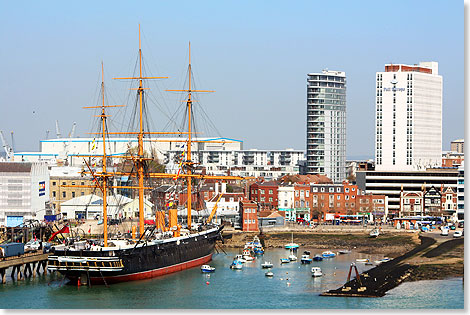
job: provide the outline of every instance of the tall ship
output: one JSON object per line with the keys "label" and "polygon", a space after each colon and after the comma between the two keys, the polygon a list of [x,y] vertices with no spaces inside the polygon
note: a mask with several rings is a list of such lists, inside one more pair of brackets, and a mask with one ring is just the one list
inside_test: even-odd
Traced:
{"label": "tall ship", "polygon": [[[113,79],[138,80],[136,108],[138,130],[126,132],[108,132],[106,109],[123,105],[105,105],[103,64],[102,66],[101,97],[102,105],[86,107],[100,110],[101,130],[100,136],[103,141],[102,153],[92,157],[102,159],[102,171],[96,171],[85,161],[88,170],[85,172],[93,177],[95,185],[86,187],[99,189],[103,197],[103,239],[98,240],[84,239],[54,246],[48,260],[48,270],[60,272],[73,283],[92,284],[106,284],[152,278],[206,264],[211,260],[217,241],[222,239],[223,226],[210,222],[216,211],[216,206],[202,225],[192,224],[192,189],[194,181],[209,179],[215,180],[244,179],[236,176],[211,176],[193,172],[196,166],[191,157],[191,145],[193,141],[193,122],[192,93],[209,91],[192,89],[191,48],[189,44],[188,88],[180,90],[166,90],[186,93],[185,106],[187,121],[187,131],[174,132],[180,137],[174,140],[183,143],[184,150],[180,157],[180,168],[177,174],[157,172],[148,172],[150,160],[144,152],[144,138],[157,134],[169,134],[169,132],[152,132],[144,130],[145,100],[145,90],[143,81],[153,79],[160,79],[165,77],[145,77],[142,72],[142,52],[139,24],[139,76]],[[136,185],[123,187],[127,189],[134,189],[138,192],[139,210],[139,231],[131,236],[114,238],[108,236],[107,198],[111,189],[124,188],[113,184],[112,178],[122,176],[134,177]],[[183,183],[187,194],[186,201],[187,216],[185,225],[179,223],[176,206],[172,205],[155,211],[155,225],[144,227],[144,192],[153,189],[144,183],[146,180],[159,178]],[[133,165],[131,171],[118,171],[109,167],[105,143],[110,134],[137,136],[137,148],[119,157],[129,161]]]}

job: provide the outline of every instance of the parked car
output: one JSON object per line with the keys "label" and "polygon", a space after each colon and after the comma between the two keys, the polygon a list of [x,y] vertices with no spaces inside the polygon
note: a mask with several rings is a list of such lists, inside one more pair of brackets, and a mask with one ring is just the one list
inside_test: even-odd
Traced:
{"label": "parked car", "polygon": [[451,230],[455,230],[456,228],[456,226],[455,225],[451,225],[450,228]]}
{"label": "parked car", "polygon": [[24,249],[25,252],[34,252],[40,249],[41,247],[41,241],[37,240],[30,240],[25,244]]}
{"label": "parked car", "polygon": [[453,235],[454,238],[458,238],[462,236],[463,235],[462,231],[455,231]]}
{"label": "parked car", "polygon": [[448,236],[449,234],[449,229],[445,228],[444,227],[441,231],[440,235],[443,236]]}

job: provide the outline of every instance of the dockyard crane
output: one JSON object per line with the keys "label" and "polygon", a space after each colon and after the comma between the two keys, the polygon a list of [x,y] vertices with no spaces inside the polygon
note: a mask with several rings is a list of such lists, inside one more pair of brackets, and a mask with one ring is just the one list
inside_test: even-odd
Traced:
{"label": "dockyard crane", "polygon": [[60,134],[59,123],[57,119],[56,121],[56,134],[58,139],[61,138],[61,132]]}
{"label": "dockyard crane", "polygon": [[10,147],[5,138],[3,134],[3,131],[0,130],[0,137],[2,141],[3,147],[6,153],[7,162],[13,160],[14,152],[12,148],[13,147]]}
{"label": "dockyard crane", "polygon": [[222,197],[223,196],[223,192],[222,194],[221,192],[215,204],[209,217],[208,218],[206,223],[209,224],[216,212],[218,207],[218,203]]}

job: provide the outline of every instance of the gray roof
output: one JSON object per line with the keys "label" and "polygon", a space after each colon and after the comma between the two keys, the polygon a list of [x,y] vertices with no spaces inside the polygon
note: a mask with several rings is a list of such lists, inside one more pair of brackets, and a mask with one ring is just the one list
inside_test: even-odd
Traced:
{"label": "gray roof", "polygon": [[25,172],[29,173],[31,172],[32,164],[31,162],[0,162],[0,172]]}

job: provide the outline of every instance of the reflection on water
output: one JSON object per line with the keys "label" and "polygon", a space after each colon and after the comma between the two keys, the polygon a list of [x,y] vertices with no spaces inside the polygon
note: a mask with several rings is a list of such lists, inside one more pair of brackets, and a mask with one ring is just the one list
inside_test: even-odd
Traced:
{"label": "reflection on water", "polygon": [[[264,256],[260,256],[252,262],[245,263],[242,270],[230,270],[229,265],[239,250],[227,250],[228,255],[214,254],[213,260],[210,264],[216,268],[215,274],[203,274],[196,268],[153,279],[105,286],[79,287],[63,284],[63,277],[59,274],[43,276],[17,283],[9,282],[0,286],[0,305],[4,308],[219,308],[295,308],[314,309],[337,308],[343,309],[364,308],[463,308],[464,301],[462,279],[454,279],[439,281],[422,281],[403,284],[389,292],[385,297],[375,298],[320,297],[319,293],[341,286],[346,280],[350,264],[359,258],[367,258],[377,260],[384,257],[353,253],[305,265],[300,264],[300,257],[304,249],[300,249],[298,253],[299,261],[280,265],[280,258],[287,258],[289,252],[283,249],[268,249]],[[270,278],[265,276],[266,269],[262,269],[261,264],[265,261],[271,261],[274,265],[272,269],[274,277]],[[311,266],[320,266],[325,276],[317,278],[311,277]],[[373,267],[357,263],[360,272]],[[323,251],[310,249],[312,256]]]}

